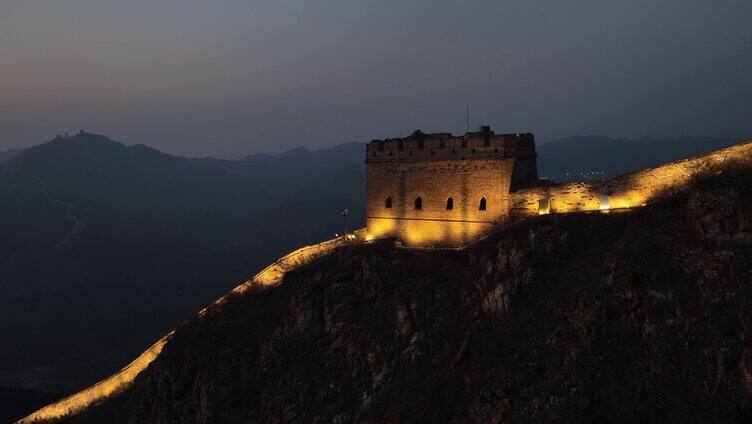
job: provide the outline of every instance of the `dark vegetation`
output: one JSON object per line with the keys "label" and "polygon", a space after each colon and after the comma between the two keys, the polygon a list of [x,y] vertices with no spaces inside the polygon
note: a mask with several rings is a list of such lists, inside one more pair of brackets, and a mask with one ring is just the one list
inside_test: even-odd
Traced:
{"label": "dark vegetation", "polygon": [[280,286],[233,296],[226,305],[211,307],[206,315],[182,326],[160,356],[130,390],[66,422],[234,423],[253,422],[682,422],[748,422],[752,417],[752,242],[745,238],[752,230],[752,175],[749,170],[734,169],[722,176],[699,178],[695,187],[656,204],[629,212],[603,214],[598,212],[537,217],[504,230],[463,252],[399,250],[387,242],[345,248],[290,273]]}

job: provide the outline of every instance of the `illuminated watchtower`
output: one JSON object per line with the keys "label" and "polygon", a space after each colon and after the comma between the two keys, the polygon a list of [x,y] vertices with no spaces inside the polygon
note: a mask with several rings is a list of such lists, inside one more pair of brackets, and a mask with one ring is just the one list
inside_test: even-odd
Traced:
{"label": "illuminated watchtower", "polygon": [[427,134],[417,130],[409,137],[397,139],[373,140],[366,147],[367,238],[392,236],[411,246],[462,246],[480,237],[491,229],[495,223],[509,216],[510,192],[535,185],[537,181],[536,154],[533,134],[496,134],[486,125],[478,131],[456,136],[446,133]]}

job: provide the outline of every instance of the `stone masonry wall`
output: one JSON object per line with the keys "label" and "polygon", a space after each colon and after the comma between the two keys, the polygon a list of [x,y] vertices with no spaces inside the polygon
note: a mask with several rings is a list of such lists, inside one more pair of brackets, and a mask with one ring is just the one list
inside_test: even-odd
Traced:
{"label": "stone masonry wall", "polygon": [[[389,162],[368,165],[367,184],[367,225],[369,237],[395,236],[408,245],[430,246],[434,245],[451,246],[467,244],[494,226],[494,222],[504,218],[509,210],[509,184],[516,159],[486,158],[478,159],[445,160],[425,162]],[[415,200],[419,196],[422,200],[422,209],[415,210]],[[479,210],[481,198],[486,198],[486,210]],[[450,196],[453,201],[453,210],[447,210],[447,200]],[[392,198],[392,208],[386,208],[386,197]]]}
{"label": "stone masonry wall", "polygon": [[[367,184],[367,238],[392,236],[411,246],[463,246],[483,236],[497,225],[522,217],[551,213],[621,209],[641,206],[688,187],[700,176],[717,173],[734,164],[752,165],[752,141],[701,156],[626,174],[609,180],[536,187],[537,176],[534,142],[531,134],[497,135],[487,131],[456,137],[445,134],[418,134],[406,139],[375,140],[368,144],[366,151]],[[486,211],[479,210],[480,198],[486,198]],[[415,209],[416,197],[422,198],[422,209]],[[454,208],[447,211],[447,200],[451,196]],[[386,205],[386,198],[391,198],[391,208]]]}
{"label": "stone masonry wall", "polygon": [[[509,211],[509,192],[513,189],[534,185],[537,180],[534,138],[532,134],[495,134],[487,127],[481,127],[480,131],[457,136],[446,133],[427,134],[417,131],[407,138],[380,140],[373,140],[366,147],[366,166],[367,238],[391,236],[410,246],[452,247],[466,245],[491,230],[496,223],[505,219]],[[422,206],[416,209],[416,198],[421,198]],[[452,198],[453,207],[448,209],[448,200]],[[485,208],[480,207],[484,198]],[[391,199],[391,205],[387,205],[387,199]]]}
{"label": "stone masonry wall", "polygon": [[637,207],[654,201],[691,185],[695,179],[704,175],[718,174],[728,167],[737,164],[745,166],[752,166],[752,142],[747,142],[702,156],[679,161],[652,168],[637,171],[619,176],[610,180],[590,182],[578,182],[548,187],[541,187],[521,190],[513,193],[510,200],[510,215],[530,216],[542,213],[562,213],[582,211],[615,209]]}

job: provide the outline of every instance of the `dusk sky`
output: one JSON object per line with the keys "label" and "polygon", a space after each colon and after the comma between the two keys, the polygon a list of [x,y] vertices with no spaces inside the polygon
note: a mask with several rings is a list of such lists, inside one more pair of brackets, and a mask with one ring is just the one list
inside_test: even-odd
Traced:
{"label": "dusk sky", "polygon": [[598,134],[616,137],[732,136],[752,138],[752,0],[590,0],[406,1],[92,0],[0,0],[0,149],[33,145],[81,128],[130,144],[144,143],[172,154],[237,158],[256,152],[277,152],[300,145],[310,148],[409,134],[412,130],[465,132],[465,105],[470,104],[471,127],[489,123],[498,132],[534,131],[540,143],[575,134]]}

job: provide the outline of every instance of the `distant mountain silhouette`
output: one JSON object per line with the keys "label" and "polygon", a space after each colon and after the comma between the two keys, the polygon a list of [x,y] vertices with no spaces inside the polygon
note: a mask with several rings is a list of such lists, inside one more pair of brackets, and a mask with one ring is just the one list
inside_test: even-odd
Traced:
{"label": "distant mountain silhouette", "polygon": [[333,147],[320,149],[312,151],[304,147],[299,146],[276,155],[262,154],[249,154],[242,160],[252,162],[261,162],[265,161],[278,162],[284,159],[302,159],[319,158],[327,162],[338,161],[344,157],[348,160],[356,162],[364,162],[363,154],[365,147],[365,143],[354,142],[342,144]]}
{"label": "distant mountain silhouette", "polygon": [[263,180],[271,177],[286,190],[298,190],[308,187],[323,188],[336,191],[349,198],[364,199],[364,188],[365,184],[363,164],[364,160],[365,144],[352,142],[329,148],[311,151],[302,147],[292,149],[274,156],[268,155],[247,155],[241,163],[233,162],[237,169],[243,169],[246,175]]}
{"label": "distant mountain silhouette", "polygon": [[361,143],[348,143],[333,147],[313,151],[300,147],[275,155],[249,155],[241,161],[220,160],[211,158],[192,159],[193,163],[212,168],[219,168],[235,175],[256,182],[272,196],[274,201],[264,218],[264,238],[276,239],[292,246],[330,237],[335,233],[343,233],[342,209],[349,209],[349,229],[364,227],[365,172],[363,164],[365,145]]}

